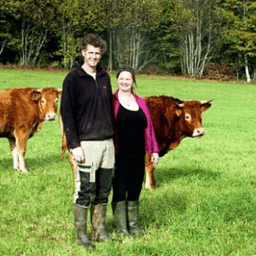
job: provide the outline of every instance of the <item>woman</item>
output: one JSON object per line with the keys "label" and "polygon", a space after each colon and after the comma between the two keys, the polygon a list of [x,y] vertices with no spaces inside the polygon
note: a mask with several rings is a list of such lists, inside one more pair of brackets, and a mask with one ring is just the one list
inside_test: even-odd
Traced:
{"label": "woman", "polygon": [[112,207],[115,221],[118,227],[118,234],[130,235],[141,234],[140,230],[137,224],[139,205],[139,198],[141,191],[144,177],[145,163],[145,149],[152,156],[151,160],[156,167],[159,157],[158,155],[159,151],[154,132],[152,121],[145,100],[133,92],[133,88],[136,83],[134,70],[131,68],[122,68],[117,74],[117,81],[119,88],[113,96],[113,106],[115,118],[115,136],[116,158],[116,168],[113,183],[113,196]]}

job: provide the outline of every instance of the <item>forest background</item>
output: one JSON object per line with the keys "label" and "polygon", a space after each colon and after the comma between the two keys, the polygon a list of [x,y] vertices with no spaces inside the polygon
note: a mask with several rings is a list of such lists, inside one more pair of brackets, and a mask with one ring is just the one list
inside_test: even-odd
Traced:
{"label": "forest background", "polygon": [[0,0],[0,65],[14,64],[23,67],[37,68],[39,67],[71,69],[80,61],[79,42],[86,33],[95,33],[101,35],[108,42],[108,51],[104,56],[101,63],[108,71],[116,70],[123,66],[131,66],[138,72],[148,74],[156,73],[187,76],[191,77],[221,80],[245,80],[249,82],[256,82],[256,1],[250,0],[97,0]]}

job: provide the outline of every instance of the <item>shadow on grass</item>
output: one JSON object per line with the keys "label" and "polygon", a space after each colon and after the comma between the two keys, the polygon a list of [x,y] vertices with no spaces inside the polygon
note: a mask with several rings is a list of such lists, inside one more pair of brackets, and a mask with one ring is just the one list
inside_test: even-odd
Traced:
{"label": "shadow on grass", "polygon": [[191,203],[190,200],[191,200],[190,195],[185,192],[178,190],[168,189],[175,181],[180,179],[183,183],[188,185],[189,183],[194,184],[199,182],[203,185],[205,180],[207,182],[204,184],[209,184],[208,182],[212,181],[217,180],[221,177],[221,173],[201,168],[191,167],[186,169],[174,168],[158,168],[155,173],[156,183],[156,189],[148,193],[146,191],[144,187],[144,195],[140,198],[142,199],[140,220],[142,224],[147,229],[152,225],[157,229],[165,226],[172,225],[169,223],[172,223],[174,216],[179,216],[184,214]]}
{"label": "shadow on grass", "polygon": [[[50,168],[54,165],[57,164],[62,163],[62,165],[65,164],[69,167],[68,159],[60,160],[60,156],[57,154],[53,154],[51,155],[36,157],[25,157],[25,161],[28,171],[36,171],[36,169],[41,168],[49,169]],[[3,159],[0,159],[0,165],[2,169],[13,169],[13,160],[11,156]]]}
{"label": "shadow on grass", "polygon": [[139,215],[141,226],[144,226],[147,231],[150,225],[151,226],[157,229],[167,227],[172,225],[173,220],[175,216],[179,216],[184,215],[187,209],[189,202],[188,196],[185,193],[177,191],[177,192],[165,190],[166,191],[161,192],[161,195],[157,195],[146,197],[141,197],[140,217]]}
{"label": "shadow on grass", "polygon": [[221,177],[221,173],[207,169],[190,167],[186,169],[181,169],[171,167],[173,168],[158,168],[155,173],[156,184],[156,188],[160,187],[162,185],[160,184],[170,183],[174,180],[180,179],[181,178],[185,178],[187,181],[196,179],[199,180],[215,180]]}
{"label": "shadow on grass", "polygon": [[10,157],[7,157],[3,159],[0,159],[0,163],[1,169],[5,170],[8,169],[12,169],[13,167],[13,160],[10,154]]}

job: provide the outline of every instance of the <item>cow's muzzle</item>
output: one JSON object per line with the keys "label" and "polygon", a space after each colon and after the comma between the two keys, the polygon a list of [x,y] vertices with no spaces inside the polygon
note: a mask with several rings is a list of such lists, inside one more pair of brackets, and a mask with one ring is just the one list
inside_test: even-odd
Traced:
{"label": "cow's muzzle", "polygon": [[205,135],[205,132],[204,128],[201,127],[199,128],[194,129],[194,131],[192,135],[192,137],[200,137],[204,135]]}
{"label": "cow's muzzle", "polygon": [[57,119],[57,114],[55,113],[48,113],[47,115],[46,113],[45,120],[52,121]]}

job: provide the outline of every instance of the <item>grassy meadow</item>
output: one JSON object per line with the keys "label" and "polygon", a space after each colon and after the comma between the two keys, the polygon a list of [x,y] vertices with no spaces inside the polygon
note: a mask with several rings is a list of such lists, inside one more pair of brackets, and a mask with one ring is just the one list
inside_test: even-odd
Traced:
{"label": "grassy meadow", "polygon": [[[256,130],[256,86],[236,83],[212,82],[159,77],[147,77],[137,76],[137,93],[142,96],[157,95],[169,95],[185,100],[201,100],[214,99],[212,107],[203,114],[203,124],[207,134],[201,139],[185,138],[178,148],[161,158],[156,169],[157,189],[150,191],[143,188],[141,196],[140,223],[144,236],[128,238],[116,237],[110,204],[108,206],[107,229],[114,240],[96,244],[96,249],[85,249],[75,244],[76,234],[73,224],[73,196],[74,190],[73,175],[66,157],[65,161],[60,161],[61,142],[59,122],[45,122],[41,131],[28,141],[26,159],[28,174],[12,170],[12,157],[7,139],[0,138],[0,255],[7,256],[60,256],[91,255],[118,256],[219,255],[256,255]],[[0,69],[0,89],[12,87],[42,87],[51,86],[61,88],[65,72],[55,72]],[[113,91],[116,87],[114,75],[112,77]],[[89,223],[89,234],[91,228]]]}

